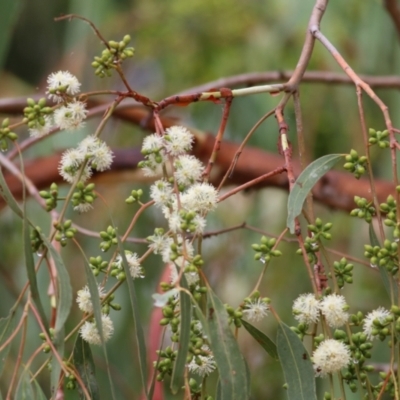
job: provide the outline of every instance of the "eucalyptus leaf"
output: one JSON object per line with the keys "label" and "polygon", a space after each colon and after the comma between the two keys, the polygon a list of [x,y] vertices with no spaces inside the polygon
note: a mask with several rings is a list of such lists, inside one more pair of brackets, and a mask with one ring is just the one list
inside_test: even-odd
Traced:
{"label": "eucalyptus leaf", "polygon": [[299,338],[288,326],[281,322],[277,334],[277,350],[284,374],[286,382],[288,386],[287,393],[289,400],[317,400],[316,394],[315,375],[313,367],[306,349]]}
{"label": "eucalyptus leaf", "polygon": [[[73,353],[73,361],[74,365],[83,381],[87,390],[90,395],[91,400],[100,400],[99,388],[96,380],[95,373],[95,366],[90,346],[87,342],[82,339],[80,335],[78,335],[75,342]],[[80,394],[81,399],[86,399],[79,385],[78,386],[78,390]]]}
{"label": "eucalyptus leaf", "polygon": [[295,218],[301,214],[303,206],[308,194],[320,178],[324,175],[339,161],[346,156],[343,154],[329,154],[316,160],[307,166],[298,177],[288,197],[288,209],[287,226],[293,235],[295,228]]}
{"label": "eucalyptus leaf", "polygon": [[[15,312],[12,308],[9,315],[5,318],[0,319],[0,347],[9,337],[9,336],[13,330],[15,325],[14,316],[15,318]],[[1,376],[9,350],[10,350],[10,345],[9,343],[0,353],[0,376]]]}
{"label": "eucalyptus leaf", "polygon": [[227,312],[223,304],[209,287],[208,294],[207,313],[206,318],[202,320],[206,325],[211,348],[218,368],[220,379],[220,400],[245,400],[250,398],[250,383],[247,371],[246,363],[239,349],[238,345],[229,325]]}
{"label": "eucalyptus leaf", "polygon": [[276,346],[274,342],[266,336],[266,335],[251,324],[246,321],[243,320],[241,321],[244,327],[250,334],[263,348],[270,356],[276,360],[278,360],[278,354]]}
{"label": "eucalyptus leaf", "polygon": [[[184,374],[189,346],[190,338],[191,316],[191,300],[189,294],[181,290],[180,293],[180,318],[179,341],[179,345],[171,380],[171,390],[175,395],[184,384]],[[188,286],[184,275],[183,274],[180,283],[182,288],[188,289]]]}
{"label": "eucalyptus leaf", "polygon": [[118,245],[119,251],[122,259],[122,263],[125,273],[129,292],[132,311],[133,318],[135,325],[135,334],[139,356],[140,375],[144,392],[147,399],[148,399],[147,380],[147,362],[146,345],[142,326],[140,320],[140,309],[136,294],[135,281],[131,278],[129,266],[126,257],[124,248],[122,242],[117,234]]}

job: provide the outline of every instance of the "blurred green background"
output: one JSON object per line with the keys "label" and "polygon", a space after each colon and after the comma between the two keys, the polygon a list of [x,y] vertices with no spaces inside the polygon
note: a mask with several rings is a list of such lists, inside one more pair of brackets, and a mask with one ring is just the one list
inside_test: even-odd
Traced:
{"label": "blurred green background", "polygon": [[[124,70],[134,89],[156,100],[217,78],[243,73],[294,69],[301,49],[314,0],[276,0],[167,0],[3,0],[0,4],[0,98],[44,94],[46,77],[57,70],[68,70],[77,76],[85,90],[122,88],[116,77],[101,80],[94,75],[90,64],[94,56],[102,52],[101,43],[87,24],[79,20],[54,22],[54,18],[67,13],[79,14],[93,21],[106,39],[120,40],[125,34],[130,34],[136,51],[134,59],[125,64]],[[374,0],[356,1],[336,0],[329,3],[321,28],[357,73],[380,75],[399,73],[399,42],[392,24],[380,1]],[[352,147],[363,153],[363,148],[354,87],[319,84],[303,84],[300,91],[307,147],[311,159],[330,153],[348,152]],[[255,285],[263,265],[254,261],[250,244],[259,241],[259,234],[245,229],[207,240],[204,247],[205,271],[216,292],[223,300],[236,307]],[[278,235],[285,227],[287,193],[276,189],[265,189],[235,196],[223,203],[209,219],[208,229],[218,229],[246,222],[270,234]],[[132,320],[126,290],[122,287],[115,299],[123,306],[122,311],[111,314],[116,330],[108,345],[111,368],[118,399],[139,399],[140,387]],[[275,308],[289,325],[295,323],[291,314],[292,301],[300,294],[311,290],[301,258],[295,255],[296,245],[284,242],[280,247],[284,255],[270,264],[262,285],[262,295],[270,297]],[[27,280],[21,250],[21,222],[6,209],[0,213],[0,316],[5,316]],[[252,374],[252,399],[285,399],[281,368],[242,330],[239,340]],[[363,258],[363,244],[368,242],[367,225],[342,213],[317,206],[317,215],[334,223],[331,247],[357,257]],[[277,104],[279,98],[266,95],[258,95],[250,98],[241,98],[234,101],[225,137],[240,142],[258,119]],[[388,301],[376,273],[361,265],[355,264],[355,284],[344,290],[352,312],[367,312],[378,305],[388,306]],[[222,113],[222,106],[213,104],[196,104],[182,109],[173,108],[167,113],[184,123],[203,130],[216,132]],[[132,189],[140,187],[134,182],[97,187],[107,200],[120,231],[126,229],[134,210],[123,202]],[[159,258],[151,257],[145,262],[146,278],[140,282],[139,300],[146,332],[152,304],[151,297],[163,266]],[[74,135],[60,133],[46,139],[37,147],[26,152],[27,159],[75,145],[84,136],[93,132],[98,120],[86,123],[85,129]],[[145,134],[140,129],[113,120],[106,128],[103,137],[114,147],[138,146]],[[273,117],[261,127],[250,141],[251,145],[276,153],[277,127]],[[70,245],[63,252],[75,292],[85,284],[82,258]],[[339,66],[318,42],[308,69],[340,72]],[[95,210],[79,218],[79,224],[93,230],[104,230],[108,225],[104,207],[100,203]],[[164,223],[159,213],[151,211],[143,216],[133,233],[135,237],[145,237],[153,232],[154,227]],[[390,106],[394,126],[400,126],[400,96],[398,90],[377,90],[377,94]],[[371,152],[377,177],[390,179],[390,157],[387,151]],[[110,395],[101,349],[94,349],[102,398],[109,399]],[[368,127],[383,129],[382,114],[369,99],[364,99]],[[49,217],[31,200],[28,205],[30,215],[45,232],[49,232]],[[18,350],[18,342],[13,345],[0,385],[2,392],[6,391]],[[24,357],[29,357],[40,343],[36,321],[30,320],[29,338]],[[99,240],[78,236],[90,257],[100,255]],[[291,139],[296,146],[293,106],[290,102],[285,115],[290,126]],[[258,326],[274,339],[276,322],[270,316]],[[47,272],[42,268],[39,278],[45,304],[48,284]],[[66,328],[71,329],[81,317],[75,304]],[[375,362],[385,362],[386,348],[377,346]],[[146,247],[132,244],[129,249],[142,253]],[[39,380],[47,391],[48,383],[44,374]],[[76,393],[67,393],[67,399],[77,399]],[[20,129],[20,138],[27,137],[27,133]]]}

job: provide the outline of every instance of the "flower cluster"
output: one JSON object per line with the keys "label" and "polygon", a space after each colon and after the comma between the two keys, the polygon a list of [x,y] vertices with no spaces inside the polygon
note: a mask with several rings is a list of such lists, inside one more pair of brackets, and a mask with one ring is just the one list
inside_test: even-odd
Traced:
{"label": "flower cluster", "polygon": [[[58,72],[50,74],[47,80],[47,93],[50,100],[58,104],[53,113],[51,108],[48,107],[42,110],[47,112],[41,116],[40,113],[36,117],[31,111],[29,119],[34,118],[28,122],[30,137],[38,138],[47,135],[53,128],[57,128],[61,130],[76,130],[82,127],[87,116],[86,104],[76,99],[75,96],[79,94],[81,85],[77,78],[68,71],[58,71]],[[33,111],[39,112],[41,110],[36,106]],[[45,99],[40,100],[45,102]],[[30,103],[28,100],[28,107]]]}
{"label": "flower cluster", "polygon": [[89,136],[80,142],[77,148],[68,150],[63,153],[59,169],[61,176],[68,182],[73,183],[77,179],[80,181],[84,182],[91,177],[92,169],[99,171],[103,171],[109,169],[112,163],[113,155],[111,150],[106,143],[94,136]]}
{"label": "flower cluster", "polygon": [[314,365],[314,369],[317,376],[323,377],[327,375],[338,371],[345,367],[350,363],[351,359],[351,355],[349,347],[345,344],[337,340],[331,339],[327,339],[322,341],[318,347],[314,352],[312,357]]}
{"label": "flower cluster", "polygon": [[344,296],[333,294],[325,296],[321,300],[317,300],[313,294],[303,294],[296,299],[293,305],[293,313],[296,320],[303,324],[307,325],[318,322],[320,314],[321,312],[324,316],[328,325],[333,328],[337,328],[344,325],[348,321],[349,315],[347,312],[348,308]]}
{"label": "flower cluster", "polygon": [[[80,329],[80,334],[82,338],[90,344],[101,345],[102,343],[99,331],[97,327],[96,323],[93,319],[85,322]],[[89,289],[86,285],[83,289],[78,291],[76,300],[80,309],[86,313],[93,313],[93,305]],[[104,342],[108,341],[111,337],[114,331],[113,323],[109,315],[102,313],[102,331]],[[104,298],[105,294],[103,286],[98,286],[98,290],[100,299]]]}

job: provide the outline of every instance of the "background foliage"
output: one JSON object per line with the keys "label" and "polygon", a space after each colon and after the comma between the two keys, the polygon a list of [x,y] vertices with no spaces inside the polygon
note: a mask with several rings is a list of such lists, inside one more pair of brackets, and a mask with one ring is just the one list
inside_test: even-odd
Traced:
{"label": "background foliage", "polygon": [[[68,70],[79,78],[85,91],[95,87],[120,88],[118,79],[99,81],[89,64],[100,48],[99,40],[87,25],[77,21],[56,23],[52,19],[60,14],[77,13],[92,20],[107,39],[118,38],[127,33],[132,36],[136,54],[125,71],[134,88],[157,99],[217,78],[245,72],[294,69],[301,50],[313,0],[255,0],[248,2],[237,0],[171,0],[167,1],[147,0],[37,0],[0,3],[0,97],[23,96],[42,93],[46,76],[57,69]],[[358,1],[336,0],[330,3],[322,25],[324,31],[357,73],[375,75],[394,74],[399,70],[400,52],[394,29],[379,0]],[[348,152],[350,148],[362,150],[354,87],[302,84],[300,90],[308,150],[312,159],[328,153]],[[259,235],[244,229],[206,242],[206,272],[214,289],[224,301],[236,306],[252,289],[262,266],[253,260],[250,244],[258,241]],[[245,222],[269,233],[278,235],[284,227],[286,218],[285,203],[287,194],[276,189],[265,189],[235,196],[222,204],[213,218],[210,228],[221,228]],[[7,209],[0,214],[0,317],[5,316],[26,280],[20,241],[21,222]],[[301,258],[295,255],[296,246],[289,243],[281,246],[285,256],[272,262],[263,284],[262,295],[270,297],[279,313],[291,324],[290,305],[298,295],[310,289]],[[139,382],[128,301],[120,291],[118,301],[124,308],[115,317],[116,333],[108,345],[111,365],[118,398],[138,398]],[[252,372],[252,393],[254,399],[284,399],[283,377],[277,362],[271,359],[244,333],[240,336],[240,345]],[[334,222],[332,247],[361,258],[368,234],[362,222],[321,207],[317,210],[319,217]],[[276,104],[276,99],[266,94],[234,100],[226,138],[240,141],[260,116]],[[356,263],[355,276],[357,291],[346,293],[349,303],[362,310],[370,309],[376,297],[385,298],[375,272]],[[183,109],[172,108],[168,114],[192,126],[213,132],[217,130],[222,108],[213,104],[196,104]],[[126,229],[126,218],[131,212],[123,201],[136,186],[134,182],[122,182],[99,189],[104,192],[121,229]],[[107,125],[105,136],[111,145],[118,147],[138,145],[144,134],[139,129],[117,122]],[[52,153],[75,143],[95,126],[88,122],[84,131],[73,137],[59,134],[43,141],[40,147],[27,151],[30,158]],[[250,144],[276,152],[277,137],[275,120],[269,120],[252,139]],[[144,266],[149,278],[140,283],[140,295],[149,298],[154,291],[162,265],[154,258],[149,258]],[[309,69],[328,71],[340,71],[334,61],[317,42]],[[85,283],[82,261],[72,254],[65,254],[74,289],[79,290]],[[161,216],[152,211],[146,214],[134,234],[139,237],[148,236]],[[366,100],[367,125],[383,130],[382,118],[376,107]],[[82,225],[98,230],[106,228],[104,217],[95,210],[83,218]],[[378,93],[393,111],[399,108],[400,98],[398,91],[381,89]],[[95,351],[99,382],[106,382],[101,389],[103,398],[108,398],[106,373],[102,368],[102,353]],[[47,216],[33,202],[28,204],[29,212],[37,224],[46,226]],[[386,177],[390,160],[374,154],[377,177]],[[13,346],[0,386],[5,391],[17,352]],[[98,240],[83,239],[87,253],[98,254]],[[262,322],[262,329],[274,337],[277,328],[271,318]],[[28,337],[35,341],[38,331],[36,321],[31,321]],[[286,114],[294,140],[294,116],[289,105]],[[47,278],[39,273],[40,288],[46,301]],[[152,305],[148,303],[141,311],[144,319],[148,318]],[[400,114],[393,112],[393,125],[400,126]],[[29,355],[35,348],[28,345],[26,350]],[[377,360],[385,358],[377,352]]]}

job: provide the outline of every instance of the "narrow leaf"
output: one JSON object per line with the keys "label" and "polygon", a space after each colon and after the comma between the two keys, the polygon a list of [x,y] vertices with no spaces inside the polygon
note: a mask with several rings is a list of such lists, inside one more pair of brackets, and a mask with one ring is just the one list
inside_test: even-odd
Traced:
{"label": "narrow leaf", "polygon": [[217,364],[220,378],[220,400],[245,400],[250,398],[250,384],[247,372],[245,360],[239,350],[238,345],[231,331],[228,321],[227,311],[218,297],[209,288],[208,293],[207,315],[205,321],[212,351]]}
{"label": "narrow leaf", "polygon": [[18,383],[17,386],[15,395],[15,399],[22,400],[35,400],[35,394],[33,389],[30,383],[29,371],[25,369],[24,369],[21,375]]}
{"label": "narrow leaf", "polygon": [[129,268],[125,254],[124,248],[122,242],[117,234],[118,245],[121,257],[122,257],[122,262],[126,277],[132,310],[133,318],[135,325],[135,333],[138,351],[139,359],[140,373],[143,389],[147,399],[148,399],[147,381],[147,362],[146,345],[142,326],[140,320],[140,309],[136,294],[135,283],[131,277]]}
{"label": "narrow leaf", "polygon": [[[5,318],[0,319],[0,346],[2,346],[5,341],[6,341],[13,330],[15,325],[14,320],[15,313],[13,309],[12,308],[9,315]],[[4,348],[2,352],[0,352],[0,376],[1,376],[5,363],[10,348],[10,344]]]}
{"label": "narrow leaf", "polygon": [[8,187],[3,174],[2,172],[2,168],[0,168],[0,194],[4,199],[8,206],[21,218],[23,218],[23,214],[21,209],[16,201]]}
{"label": "narrow leaf", "polygon": [[67,319],[71,308],[72,302],[72,289],[68,272],[60,255],[53,246],[46,236],[41,233],[39,233],[43,242],[47,248],[55,264],[57,272],[57,288],[58,292],[57,307],[57,314],[55,326],[55,332],[56,340],[58,332],[62,330]]}
{"label": "narrow leaf", "polygon": [[308,194],[312,189],[318,180],[324,175],[340,160],[345,156],[342,154],[330,154],[317,159],[305,168],[297,179],[288,197],[288,209],[287,226],[292,234],[294,233],[295,225],[295,218],[301,214],[304,202]]}
{"label": "narrow leaf", "polygon": [[[189,295],[185,291],[180,291],[180,319],[179,342],[178,353],[175,362],[171,380],[171,390],[175,395],[180,390],[184,382],[184,372],[188,353],[190,336],[191,314],[191,300]],[[181,287],[188,289],[187,283],[184,275],[183,275],[180,283]]]}
{"label": "narrow leaf", "polygon": [[286,382],[288,386],[287,392],[289,400],[317,400],[315,383],[314,370],[308,354],[303,344],[299,338],[287,325],[280,323],[277,335],[277,349],[283,370]]}
{"label": "narrow leaf", "polygon": [[19,0],[14,0],[10,1],[0,1],[0,38],[1,36],[0,45],[0,69],[2,69],[4,64],[5,60],[10,44],[13,31],[13,26],[16,21],[23,2]]}
{"label": "narrow leaf", "polygon": [[[398,299],[398,289],[397,285],[394,281],[392,276],[389,273],[384,266],[377,265],[379,266],[376,267],[378,267],[384,286],[389,296],[390,299],[391,297],[391,292],[393,289],[394,299]],[[369,233],[370,243],[372,247],[377,246],[381,247],[372,223],[370,223],[369,226]]]}
{"label": "narrow leaf", "polygon": [[[73,353],[73,362],[87,390],[90,395],[92,400],[96,400],[100,399],[99,390],[95,375],[95,366],[91,350],[89,344],[82,339],[80,335],[78,335],[75,342]],[[79,385],[78,386],[78,390],[80,394],[81,399],[84,399],[85,397]]]}
{"label": "narrow leaf", "polygon": [[37,309],[41,319],[44,326],[48,329],[48,324],[47,319],[40,297],[39,290],[37,284],[37,278],[35,269],[35,265],[33,255],[30,238],[29,223],[27,217],[26,218],[27,212],[26,214],[25,200],[24,202],[24,207],[23,230],[23,244],[24,248],[25,262],[30,288],[32,298]]}
{"label": "narrow leaf", "polygon": [[276,346],[274,342],[265,335],[265,334],[249,323],[243,320],[242,319],[242,323],[245,328],[250,334],[263,348],[270,356],[276,360],[278,360],[278,354]]}

